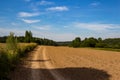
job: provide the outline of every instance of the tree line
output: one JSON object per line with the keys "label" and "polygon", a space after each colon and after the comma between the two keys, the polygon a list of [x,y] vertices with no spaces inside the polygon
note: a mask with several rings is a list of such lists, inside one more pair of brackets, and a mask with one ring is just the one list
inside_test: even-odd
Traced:
{"label": "tree line", "polygon": [[[51,45],[56,46],[57,45],[55,41],[44,38],[33,37],[32,32],[30,31],[25,31],[25,36],[15,36],[16,39],[17,37],[17,42],[24,43],[32,43],[32,42],[36,43],[40,45]],[[0,43],[6,43],[7,37],[9,36],[2,36],[4,37],[0,37]]]}
{"label": "tree line", "polygon": [[[113,48],[120,49],[120,38],[109,38],[105,39],[99,38],[89,37],[91,38],[86,38],[83,40],[82,41],[80,37],[77,37],[73,40],[72,41],[58,42],[44,38],[33,37],[32,32],[30,31],[25,31],[25,36],[14,36],[16,37],[18,42],[23,43],[29,43],[33,42],[38,44],[41,45],[46,45],[59,46],[63,46],[78,47],[90,47],[105,48]],[[0,37],[0,43],[5,43],[8,36],[2,36],[4,37]]]}
{"label": "tree line", "polygon": [[97,38],[92,37],[88,38],[86,38],[83,40],[82,41],[80,37],[76,37],[70,44],[67,44],[72,47],[92,47],[105,48],[113,48],[120,49],[120,38],[112,38],[104,39],[104,40],[101,38],[95,39]]}

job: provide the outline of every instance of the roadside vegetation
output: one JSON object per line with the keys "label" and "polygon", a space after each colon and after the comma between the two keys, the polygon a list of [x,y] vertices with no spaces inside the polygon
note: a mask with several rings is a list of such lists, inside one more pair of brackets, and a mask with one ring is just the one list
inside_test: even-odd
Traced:
{"label": "roadside vegetation", "polygon": [[21,60],[21,58],[26,56],[28,53],[29,52],[33,50],[37,45],[51,45],[51,46],[55,45],[53,46],[57,45],[55,41],[47,39],[37,38],[32,36],[32,32],[30,31],[26,31],[25,34],[25,36],[14,36],[14,33],[12,32],[11,31],[9,36],[0,37],[0,80],[7,80],[7,76],[11,70],[14,70],[17,65]]}
{"label": "roadside vegetation", "polygon": [[[33,36],[31,31],[26,31],[25,34],[25,36],[15,36],[16,39],[17,37],[17,42],[22,43],[37,43],[39,45],[44,45],[57,46],[57,43],[54,41],[49,39],[43,38],[33,37]],[[2,36],[4,37],[0,37],[0,43],[6,43],[7,37],[9,36]]]}
{"label": "roadside vegetation", "polygon": [[27,55],[29,51],[33,50],[37,45],[36,43],[19,43],[18,44],[17,39],[14,35],[15,34],[11,32],[7,39],[6,38],[6,43],[0,43],[0,80],[7,80],[7,76],[11,70],[14,70],[16,66],[20,61],[21,58]]}

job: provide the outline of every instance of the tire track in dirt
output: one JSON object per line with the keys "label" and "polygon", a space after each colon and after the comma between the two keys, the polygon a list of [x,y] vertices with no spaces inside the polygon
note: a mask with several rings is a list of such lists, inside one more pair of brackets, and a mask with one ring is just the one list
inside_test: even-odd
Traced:
{"label": "tire track in dirt", "polygon": [[[46,78],[48,77],[45,77],[46,74],[43,74],[41,70],[43,69],[47,70],[45,71],[49,73],[48,74],[54,78],[56,80],[67,80],[65,79],[55,70],[51,70],[51,69],[55,69],[56,68],[52,65],[49,57],[47,57],[46,50],[47,49],[43,46],[40,46],[34,54],[33,59],[32,57],[33,62],[31,62],[31,69],[32,67],[31,72],[31,76],[32,78],[30,79],[35,80],[44,80],[42,79],[46,80],[50,80]],[[40,54],[43,54],[41,56],[43,57],[41,58],[40,59]],[[39,60],[42,60],[44,62],[39,62]],[[34,70],[36,69],[42,69],[40,70]]]}
{"label": "tire track in dirt", "polygon": [[40,68],[40,62],[37,62],[38,59],[39,61],[39,53],[41,52],[39,52],[41,48],[40,46],[34,54],[33,59],[32,57],[33,62],[31,62],[31,66],[32,70],[31,68],[31,74],[32,80],[41,80],[40,73],[39,69],[38,71],[33,69],[37,69]]}
{"label": "tire track in dirt", "polygon": [[[57,72],[57,70],[52,71],[54,70],[49,70],[51,69],[55,69],[55,67],[50,63],[52,62],[48,61],[44,63],[45,67],[48,69],[51,74],[55,79],[56,80],[68,80],[66,79]],[[42,52],[44,61],[45,60],[50,60],[46,55],[46,49],[47,48],[43,47],[43,51]]]}

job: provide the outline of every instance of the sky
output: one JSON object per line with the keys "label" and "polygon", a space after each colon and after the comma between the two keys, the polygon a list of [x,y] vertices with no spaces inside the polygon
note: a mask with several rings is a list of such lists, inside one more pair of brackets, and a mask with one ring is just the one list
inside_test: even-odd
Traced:
{"label": "sky", "polygon": [[82,39],[84,39],[86,37],[93,37],[98,38],[100,37],[104,39],[107,38],[120,38],[120,0],[0,0],[0,36],[4,36],[9,35],[10,32],[14,32],[16,36],[22,36],[24,35],[26,30],[28,30],[32,31],[34,37],[46,38],[51,39],[55,41],[70,41],[74,39],[75,37],[79,37]]}

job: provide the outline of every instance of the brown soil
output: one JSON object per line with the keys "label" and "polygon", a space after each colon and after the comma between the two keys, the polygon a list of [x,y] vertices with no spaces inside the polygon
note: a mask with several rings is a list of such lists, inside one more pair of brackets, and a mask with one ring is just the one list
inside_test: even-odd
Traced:
{"label": "brown soil", "polygon": [[60,47],[42,46],[38,46],[28,57],[28,58],[23,61],[25,62],[18,66],[14,72],[12,72],[10,76],[12,80],[119,80],[120,78],[120,52],[107,51],[90,49],[91,48],[78,48]]}

